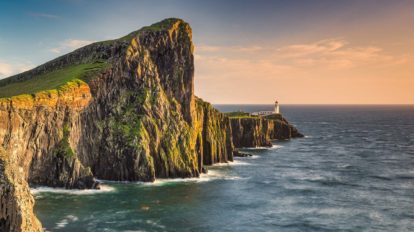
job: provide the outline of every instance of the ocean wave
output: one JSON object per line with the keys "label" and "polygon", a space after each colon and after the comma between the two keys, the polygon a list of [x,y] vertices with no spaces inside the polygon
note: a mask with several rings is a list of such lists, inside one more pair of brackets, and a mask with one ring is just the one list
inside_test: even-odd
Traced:
{"label": "ocean wave", "polygon": [[270,147],[266,147],[260,146],[254,147],[250,147],[240,148],[243,150],[271,150],[278,149],[284,146],[274,144]]}
{"label": "ocean wave", "polygon": [[107,185],[102,185],[102,183],[99,190],[95,189],[86,189],[82,190],[76,189],[53,188],[51,187],[35,187],[30,190],[33,195],[35,195],[46,192],[53,193],[63,194],[80,195],[88,195],[106,193],[115,191],[115,188],[112,187]]}
{"label": "ocean wave", "polygon": [[209,170],[207,174],[201,174],[200,177],[186,178],[180,178],[162,179],[164,178],[157,179],[153,182],[136,182],[136,184],[140,184],[144,186],[161,186],[170,184],[179,183],[191,182],[196,183],[212,181],[217,180],[235,180],[246,179],[239,176],[235,176],[227,175],[224,173],[220,172],[216,170]]}
{"label": "ocean wave", "polygon": [[73,222],[78,221],[78,217],[71,215],[67,215],[67,216],[58,222],[57,221],[56,225],[54,229],[61,229],[65,227],[67,227],[65,226],[71,222]]}
{"label": "ocean wave", "polygon": [[214,167],[227,166],[242,166],[251,165],[253,164],[242,161],[238,159],[234,159],[233,162],[223,163],[219,163],[213,164]]}
{"label": "ocean wave", "polygon": [[339,164],[338,163],[337,168],[344,169],[348,169],[352,167],[352,165],[348,164]]}

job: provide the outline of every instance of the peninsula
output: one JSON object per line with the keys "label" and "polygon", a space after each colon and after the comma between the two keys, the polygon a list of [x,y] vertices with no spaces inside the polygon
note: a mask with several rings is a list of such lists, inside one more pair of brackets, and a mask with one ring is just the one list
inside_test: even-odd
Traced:
{"label": "peninsula", "polygon": [[29,71],[1,80],[0,87],[0,231],[42,231],[42,227],[32,212],[34,202],[27,184],[55,187],[84,189],[89,188],[99,188],[99,183],[95,178],[117,181],[153,181],[157,178],[180,178],[197,177],[206,170],[206,166],[221,163],[231,162],[238,147],[270,146],[271,139],[288,139],[302,135],[280,115],[257,116],[227,115],[219,112],[213,106],[194,95],[194,62],[191,26],[182,20],[171,18],[141,29],[119,39],[94,43],[57,58]]}

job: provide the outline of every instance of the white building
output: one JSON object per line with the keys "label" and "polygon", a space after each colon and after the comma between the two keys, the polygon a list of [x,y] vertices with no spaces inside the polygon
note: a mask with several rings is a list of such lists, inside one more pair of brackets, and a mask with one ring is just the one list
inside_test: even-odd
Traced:
{"label": "white building", "polygon": [[275,111],[263,111],[255,112],[251,113],[251,115],[256,116],[266,116],[276,114],[280,114],[280,111],[278,101],[275,101],[274,110]]}

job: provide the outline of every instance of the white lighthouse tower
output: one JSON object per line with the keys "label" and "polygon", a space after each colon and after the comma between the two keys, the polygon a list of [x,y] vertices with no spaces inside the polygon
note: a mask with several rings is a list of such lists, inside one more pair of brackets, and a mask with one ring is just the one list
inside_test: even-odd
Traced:
{"label": "white lighthouse tower", "polygon": [[280,114],[279,105],[277,99],[275,102],[275,107],[274,105],[275,109],[274,107],[274,113],[276,114]]}

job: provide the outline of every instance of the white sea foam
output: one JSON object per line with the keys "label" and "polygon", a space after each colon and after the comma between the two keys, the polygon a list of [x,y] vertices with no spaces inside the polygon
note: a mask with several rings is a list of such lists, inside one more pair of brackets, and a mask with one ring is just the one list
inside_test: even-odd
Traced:
{"label": "white sea foam", "polygon": [[162,179],[164,178],[157,179],[153,182],[136,182],[134,183],[140,184],[144,186],[160,186],[169,184],[173,183],[192,182],[196,183],[205,182],[216,180],[239,180],[244,178],[237,176],[230,176],[216,170],[209,170],[207,174],[200,174],[200,177],[188,178],[182,178]]}
{"label": "white sea foam", "polygon": [[87,189],[83,190],[73,189],[55,188],[47,187],[37,187],[31,188],[31,193],[35,195],[45,192],[56,193],[62,194],[81,195],[88,195],[104,193],[116,191],[113,187],[106,185],[102,185],[102,183],[100,187],[101,188],[100,190],[94,189]]}
{"label": "white sea foam", "polygon": [[167,228],[163,225],[159,224],[159,223],[152,220],[146,220],[145,222],[150,225],[156,228],[163,229]]}
{"label": "white sea foam", "polygon": [[285,177],[292,178],[298,180],[305,180],[316,181],[325,179],[323,176],[315,173],[309,173],[302,171],[295,171],[291,172],[283,173],[282,176]]}
{"label": "white sea foam", "polygon": [[243,150],[272,150],[281,148],[283,146],[274,144],[270,147],[264,147],[260,146],[254,147],[247,147],[241,149]]}
{"label": "white sea foam", "polygon": [[337,165],[338,168],[342,168],[345,169],[351,167],[351,165],[349,164],[341,164]]}
{"label": "white sea foam", "polygon": [[236,159],[232,162],[224,163],[217,163],[212,166],[219,166],[217,167],[224,166],[242,166],[251,165],[253,164],[242,161],[238,159]]}
{"label": "white sea foam", "polygon": [[316,123],[319,124],[325,125],[332,124],[329,122],[325,122],[324,121]]}
{"label": "white sea foam", "polygon": [[273,143],[272,147],[268,148],[269,150],[273,150],[281,148],[283,146],[274,144]]}
{"label": "white sea foam", "polygon": [[73,222],[78,221],[78,217],[71,215],[67,215],[67,216],[58,222],[57,221],[55,228],[53,229],[60,229],[66,227],[66,225],[70,223],[71,222]]}

